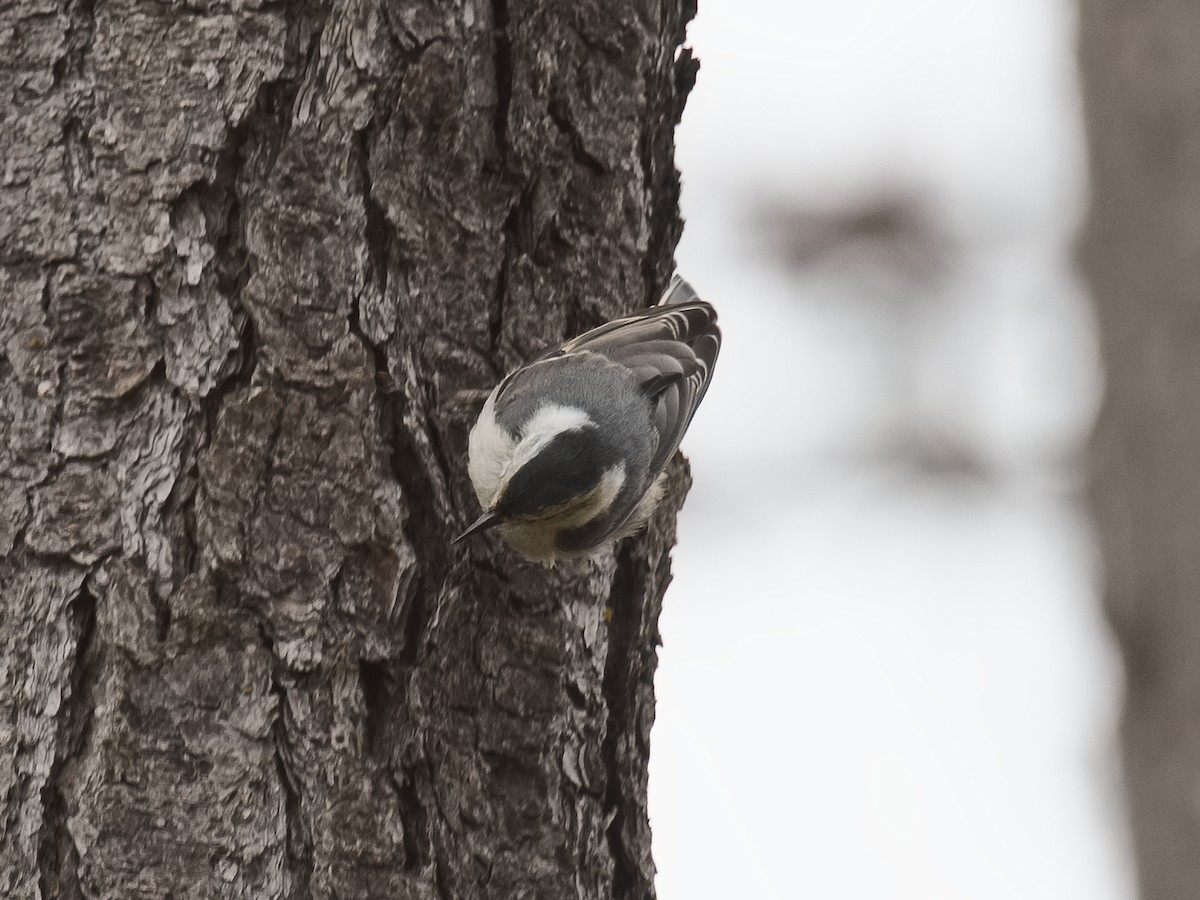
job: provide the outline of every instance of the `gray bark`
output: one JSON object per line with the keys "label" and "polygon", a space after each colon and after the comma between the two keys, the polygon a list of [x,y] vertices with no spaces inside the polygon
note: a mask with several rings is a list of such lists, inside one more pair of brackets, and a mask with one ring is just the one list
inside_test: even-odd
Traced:
{"label": "gray bark", "polygon": [[0,0],[0,657],[0,896],[7,898],[641,898],[653,896],[645,790],[657,621],[686,471],[674,466],[672,493],[647,536],[622,543],[615,556],[547,571],[523,564],[490,539],[451,549],[447,541],[476,509],[465,475],[465,439],[475,409],[464,401],[535,349],[650,301],[666,282],[679,229],[672,133],[696,67],[681,45],[689,0],[469,0],[464,4],[375,0]]}
{"label": "gray bark", "polygon": [[1088,0],[1082,4],[1081,55],[1094,193],[1080,255],[1096,301],[1107,380],[1106,397],[1093,443],[1092,494],[1104,554],[1105,604],[1124,657],[1127,691],[1120,734],[1141,894],[1149,900],[1195,897],[1200,889],[1200,301],[1200,54],[1200,6],[1183,0]]}

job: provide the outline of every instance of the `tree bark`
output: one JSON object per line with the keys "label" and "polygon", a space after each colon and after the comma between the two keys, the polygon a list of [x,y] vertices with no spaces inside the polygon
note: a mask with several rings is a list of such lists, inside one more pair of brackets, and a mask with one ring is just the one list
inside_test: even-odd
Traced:
{"label": "tree bark", "polygon": [[654,896],[645,793],[657,621],[686,471],[675,465],[671,497],[645,537],[623,543],[614,556],[548,571],[522,563],[490,539],[451,549],[447,541],[476,511],[465,473],[465,439],[477,407],[466,401],[535,349],[651,301],[667,281],[680,228],[672,135],[696,66],[681,45],[691,0],[473,0],[454,6],[423,0],[24,0],[0,4],[0,420],[0,896],[7,898],[642,898]]}
{"label": "tree bark", "polygon": [[1093,443],[1092,492],[1104,557],[1106,609],[1124,656],[1127,691],[1120,734],[1141,894],[1149,900],[1195,897],[1200,889],[1200,300],[1200,54],[1200,6],[1180,0],[1088,0],[1082,4],[1081,55],[1093,185],[1092,208],[1082,243],[1081,259],[1095,298],[1107,378],[1106,397]]}

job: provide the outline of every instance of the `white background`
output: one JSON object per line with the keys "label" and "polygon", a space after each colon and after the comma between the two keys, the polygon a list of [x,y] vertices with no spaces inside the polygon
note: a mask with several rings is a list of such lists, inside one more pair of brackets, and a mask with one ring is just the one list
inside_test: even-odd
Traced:
{"label": "white background", "polygon": [[[1085,180],[1074,66],[1073,9],[1055,0],[703,0],[688,37],[703,65],[677,136],[687,227],[677,255],[680,271],[719,309],[725,340],[713,386],[685,441],[696,481],[681,520],[675,581],[665,600],[651,766],[651,808],[660,900],[923,898],[1128,900],[1134,894],[1113,738],[1121,678],[1099,607],[1095,551],[1079,495],[1079,460],[1101,390],[1090,314],[1069,260],[1071,236],[1081,216]],[[840,215],[880,207],[904,210],[900,229],[849,237],[832,225]]]}

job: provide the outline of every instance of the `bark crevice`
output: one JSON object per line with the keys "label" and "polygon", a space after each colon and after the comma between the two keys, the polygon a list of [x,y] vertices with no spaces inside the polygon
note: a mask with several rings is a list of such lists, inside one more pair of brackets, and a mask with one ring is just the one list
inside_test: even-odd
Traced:
{"label": "bark crevice", "polygon": [[[314,867],[314,854],[312,836],[304,815],[300,783],[293,773],[290,740],[288,736],[288,690],[277,675],[272,677],[272,691],[277,698],[278,710],[272,733],[276,771],[283,794],[285,827],[285,860],[288,890],[287,900],[313,900],[312,884]],[[270,639],[263,641],[270,650]],[[277,659],[273,665],[281,665]]]}
{"label": "bark crevice", "polygon": [[416,875],[427,876],[432,873],[434,865],[430,839],[428,815],[419,795],[416,779],[417,773],[415,767],[402,767],[398,773],[392,770],[390,779],[396,794],[400,820],[404,829],[405,869]]}
{"label": "bark crevice", "polygon": [[85,584],[67,606],[68,628],[75,642],[72,664],[55,718],[57,724],[54,761],[41,793],[43,816],[37,844],[37,862],[41,895],[69,900],[82,900],[83,894],[78,875],[79,854],[68,827],[68,805],[63,786],[65,770],[83,749],[94,714],[89,674],[94,665],[97,601]]}
{"label": "bark crevice", "polygon": [[[51,462],[41,483],[44,483],[60,470],[66,460],[57,454],[55,447],[64,419],[67,395],[66,378],[68,363],[68,356],[65,352],[59,354],[55,374],[55,379],[57,388],[48,431],[48,457]],[[53,310],[53,282],[59,270],[59,264],[49,268],[44,281],[40,299],[43,320],[52,333],[58,331]]]}
{"label": "bark crevice", "polygon": [[608,166],[588,150],[583,137],[562,98],[556,95],[551,98],[547,108],[551,121],[569,140],[574,160],[586,170],[597,176],[605,176],[608,172]]}
{"label": "bark crevice", "polygon": [[454,517],[449,493],[452,471],[438,437],[437,428],[428,411],[424,385],[408,348],[401,350],[398,390],[389,397],[391,413],[385,437],[389,445],[391,473],[407,501],[407,511],[402,528],[408,543],[414,548],[419,569],[413,596],[418,598],[428,591],[438,593],[445,576],[452,568],[449,557]]}
{"label": "bark crevice", "polygon": [[78,193],[81,186],[94,177],[94,153],[85,125],[77,115],[71,115],[65,121],[63,131],[65,177],[69,193],[73,195]]}
{"label": "bark crevice", "polygon": [[56,86],[69,79],[83,79],[85,75],[86,63],[93,46],[96,26],[95,13],[96,0],[70,0],[67,7],[67,24],[64,43],[67,51],[56,60],[52,67],[53,82]]}
{"label": "bark crevice", "polygon": [[608,606],[612,613],[608,629],[608,650],[604,668],[602,692],[607,712],[601,755],[605,776],[603,800],[605,815],[610,818],[605,833],[613,864],[612,883],[614,900],[632,900],[652,896],[652,885],[643,884],[639,868],[625,843],[624,826],[630,810],[625,791],[627,773],[622,743],[630,739],[630,712],[637,686],[633,680],[637,649],[635,645],[641,615],[642,585],[647,574],[645,563],[632,553],[629,542],[625,542],[618,548],[617,565],[609,595]]}
{"label": "bark crevice", "polygon": [[[371,274],[375,282],[374,286],[380,297],[385,296],[387,292],[392,241],[392,231],[384,209],[373,195],[370,162],[371,143],[374,138],[374,128],[369,124],[355,134],[355,152],[359,183],[366,221],[364,232]],[[352,330],[374,354],[377,360],[377,369],[382,348],[366,337],[361,326],[359,305],[362,300],[356,296],[351,318]],[[381,371],[387,371],[385,355]]]}
{"label": "bark crevice", "polygon": [[[513,42],[508,0],[491,0],[493,35],[493,71],[496,104],[492,122],[499,177],[502,184],[511,177],[512,149],[509,132],[514,83],[513,54]],[[519,211],[518,204],[513,203],[507,214],[501,230],[500,264],[496,277],[496,284],[489,309],[488,320],[489,353],[494,360],[498,356],[503,329],[505,310],[510,284]]]}
{"label": "bark crevice", "polygon": [[493,22],[493,65],[495,74],[496,106],[493,121],[493,128],[496,144],[502,158],[506,158],[509,146],[509,118],[513,89],[513,45],[508,0],[492,0],[491,5]]}

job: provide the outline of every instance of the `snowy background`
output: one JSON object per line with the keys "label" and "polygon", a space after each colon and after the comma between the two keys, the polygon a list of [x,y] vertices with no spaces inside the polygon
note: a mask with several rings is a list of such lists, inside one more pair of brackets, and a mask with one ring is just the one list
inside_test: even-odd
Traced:
{"label": "snowy background", "polygon": [[651,805],[660,900],[912,898],[1129,900],[1134,895],[1113,742],[1120,681],[1115,652],[1099,611],[1095,549],[1081,505],[1079,459],[1099,399],[1100,379],[1090,313],[1068,257],[1086,189],[1073,48],[1074,9],[1058,0],[703,0],[688,37],[703,65],[677,136],[686,230],[677,255],[680,270],[719,308],[725,339],[717,377],[685,443],[696,481],[681,520],[675,582],[666,597],[651,770]]}

